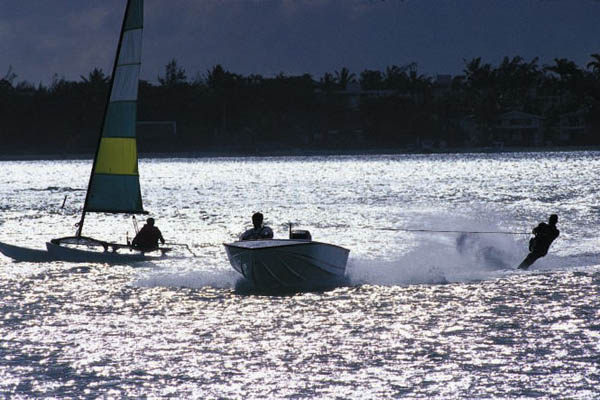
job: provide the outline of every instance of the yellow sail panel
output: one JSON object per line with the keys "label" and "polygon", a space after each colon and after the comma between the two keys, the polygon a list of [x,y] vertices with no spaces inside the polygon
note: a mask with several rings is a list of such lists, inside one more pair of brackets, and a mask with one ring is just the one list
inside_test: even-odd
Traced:
{"label": "yellow sail panel", "polygon": [[137,151],[136,138],[123,138],[103,137],[101,140],[94,173],[126,175],[138,175]]}

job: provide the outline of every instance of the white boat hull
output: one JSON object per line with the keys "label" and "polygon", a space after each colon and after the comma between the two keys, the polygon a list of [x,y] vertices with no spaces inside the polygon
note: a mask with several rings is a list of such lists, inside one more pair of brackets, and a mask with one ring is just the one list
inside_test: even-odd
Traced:
{"label": "white boat hull", "polygon": [[306,240],[280,239],[269,239],[267,240],[241,241],[228,244],[224,244],[229,260],[233,268],[240,273],[256,287],[263,289],[315,289],[332,286],[344,279],[349,250],[334,245]]}

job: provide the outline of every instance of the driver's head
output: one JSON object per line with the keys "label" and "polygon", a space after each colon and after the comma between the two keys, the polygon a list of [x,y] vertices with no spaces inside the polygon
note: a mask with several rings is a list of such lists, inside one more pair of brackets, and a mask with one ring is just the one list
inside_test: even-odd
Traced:
{"label": "driver's head", "polygon": [[146,222],[148,225],[153,226],[154,226],[155,220],[152,218],[148,218]]}
{"label": "driver's head", "polygon": [[551,214],[549,218],[549,224],[552,225],[556,225],[558,218],[557,214]]}
{"label": "driver's head", "polygon": [[263,214],[259,212],[252,214],[252,221],[255,228],[258,228],[262,226],[263,220]]}

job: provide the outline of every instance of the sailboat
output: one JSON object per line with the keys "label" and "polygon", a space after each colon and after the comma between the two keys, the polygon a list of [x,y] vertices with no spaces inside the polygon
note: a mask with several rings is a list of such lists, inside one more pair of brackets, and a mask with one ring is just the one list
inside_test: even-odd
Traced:
{"label": "sailboat", "polygon": [[[56,260],[80,262],[106,262],[111,263],[141,261],[160,256],[171,249],[165,248],[156,249],[160,255],[138,251],[128,244],[118,244],[91,238],[82,235],[86,214],[91,212],[133,214],[147,214],[143,207],[139,179],[136,135],[137,105],[142,43],[143,21],[143,0],[128,0],[124,16],[111,77],[110,90],[105,109],[103,122],[89,181],[83,210],[75,236],[53,239],[46,243],[46,250],[31,249],[0,243],[0,253],[19,261],[41,261]],[[129,252],[118,252],[126,249]]]}
{"label": "sailboat", "polygon": [[224,244],[229,261],[233,268],[259,289],[272,290],[312,290],[332,287],[338,284],[344,279],[347,262],[350,250],[332,244],[314,241],[309,231],[303,230],[292,230],[292,224],[289,224],[289,239],[266,239],[238,241]]}

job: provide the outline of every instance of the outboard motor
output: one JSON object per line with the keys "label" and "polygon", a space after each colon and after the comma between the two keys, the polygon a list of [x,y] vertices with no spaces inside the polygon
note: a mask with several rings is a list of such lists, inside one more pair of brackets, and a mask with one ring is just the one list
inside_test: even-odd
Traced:
{"label": "outboard motor", "polygon": [[291,239],[312,240],[310,232],[307,230],[291,230],[290,233],[290,239]]}

